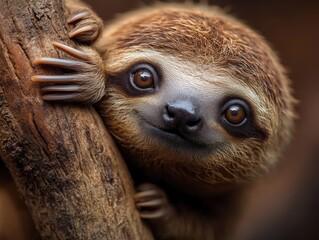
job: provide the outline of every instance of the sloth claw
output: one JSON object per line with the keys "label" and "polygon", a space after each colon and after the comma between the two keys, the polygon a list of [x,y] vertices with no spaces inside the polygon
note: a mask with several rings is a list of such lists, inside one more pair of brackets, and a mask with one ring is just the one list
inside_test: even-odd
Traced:
{"label": "sloth claw", "polygon": [[75,100],[79,97],[79,93],[75,93],[63,94],[55,93],[57,94],[50,94],[42,95],[43,100],[50,101],[70,101]]}
{"label": "sloth claw", "polygon": [[89,54],[84,52],[68,46],[64,44],[56,42],[51,42],[52,45],[56,48],[64,52],[69,55],[74,57],[80,60],[80,61],[71,60],[71,59],[52,58],[48,57],[36,58],[34,61],[35,64],[42,65],[47,65],[55,67],[58,67],[71,70],[77,70],[79,71],[89,67],[90,58]]}
{"label": "sloth claw", "polygon": [[51,42],[52,45],[56,48],[72,56],[81,60],[88,61],[90,60],[90,56],[89,54],[79,50],[66,45],[61,43],[55,42]]}
{"label": "sloth claw", "polygon": [[85,68],[88,67],[88,64],[84,63],[85,62],[76,61],[68,59],[52,58],[48,57],[41,57],[43,58],[38,58],[34,60],[34,64],[35,63],[39,65],[46,65],[72,70],[80,70]]}
{"label": "sloth claw", "polygon": [[[81,95],[82,89],[83,91],[83,86],[80,85],[80,78],[76,75],[58,75],[54,76],[46,75],[37,75],[32,77],[32,81],[41,83],[62,84],[66,84],[64,85],[55,85],[45,86],[40,89],[42,93],[42,99],[48,101],[76,101]],[[73,81],[74,84],[70,85]]]}
{"label": "sloth claw", "polygon": [[140,212],[140,217],[144,219],[157,219],[162,217],[166,215],[167,214],[166,210],[162,209],[155,211],[144,212]]}
{"label": "sloth claw", "polygon": [[137,193],[134,195],[134,199],[142,199],[150,197],[160,196],[161,193],[154,189],[148,189],[150,190],[145,190]]}
{"label": "sloth claw", "polygon": [[76,22],[85,18],[89,16],[90,14],[90,12],[86,9],[84,10],[73,13],[68,17],[67,22],[68,23],[70,24]]}
{"label": "sloth claw", "polygon": [[77,92],[81,90],[83,88],[79,85],[56,85],[52,86],[49,86],[41,88],[41,92]]}
{"label": "sloth claw", "polygon": [[141,218],[146,219],[155,219],[160,218],[164,216],[168,213],[169,205],[166,194],[158,187],[156,185],[150,184],[143,184],[138,187],[138,192],[134,195],[134,199],[136,206],[140,213]]}
{"label": "sloth claw", "polygon": [[45,83],[45,86],[40,86],[43,100],[50,101],[66,101],[81,102],[91,104],[95,103],[103,97],[105,92],[105,76],[103,72],[103,67],[101,58],[96,52],[91,49],[83,47],[79,50],[57,42],[50,42],[54,47],[75,58],[75,60],[69,59],[54,58],[48,57],[43,57],[35,59],[34,62],[36,64],[65,69],[67,70],[65,74],[57,75],[36,75],[31,77],[32,82]]}
{"label": "sloth claw", "polygon": [[98,36],[102,28],[103,24],[101,19],[94,13],[91,10],[87,9],[81,9],[83,10],[78,10],[72,13],[67,20],[67,23],[73,25],[74,28],[69,32],[69,37],[83,43],[90,43],[94,41]]}
{"label": "sloth claw", "polygon": [[73,75],[36,75],[31,77],[31,79],[33,82],[46,83],[68,83],[77,82],[81,81],[81,76],[75,74]]}
{"label": "sloth claw", "polygon": [[80,26],[76,27],[72,30],[68,34],[70,38],[76,38],[80,36],[88,35],[88,37],[92,35],[95,30],[95,26],[93,25],[86,25],[84,26]]}
{"label": "sloth claw", "polygon": [[140,208],[145,207],[158,207],[162,205],[163,203],[162,199],[153,199],[155,200],[151,200],[144,202],[138,202],[137,201],[136,206]]}

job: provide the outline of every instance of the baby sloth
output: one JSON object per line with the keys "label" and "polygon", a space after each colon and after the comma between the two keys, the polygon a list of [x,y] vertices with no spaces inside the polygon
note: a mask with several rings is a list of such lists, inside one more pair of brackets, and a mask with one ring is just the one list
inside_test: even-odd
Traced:
{"label": "baby sloth", "polygon": [[293,99],[286,74],[277,57],[261,37],[242,23],[216,8],[173,4],[158,5],[135,11],[121,17],[102,29],[102,22],[91,10],[79,2],[67,1],[69,12],[68,23],[74,27],[69,36],[81,42],[92,43],[92,47],[79,47],[75,49],[60,43],[52,43],[54,47],[69,55],[68,59],[41,57],[35,63],[67,69],[65,74],[57,76],[33,76],[32,81],[46,83],[42,87],[43,99],[47,101],[69,101],[95,105],[118,144],[139,184],[134,200],[142,218],[147,219],[157,239],[223,239],[232,226],[240,194],[245,187],[256,178],[268,172],[277,161],[283,146],[288,142],[293,122]]}

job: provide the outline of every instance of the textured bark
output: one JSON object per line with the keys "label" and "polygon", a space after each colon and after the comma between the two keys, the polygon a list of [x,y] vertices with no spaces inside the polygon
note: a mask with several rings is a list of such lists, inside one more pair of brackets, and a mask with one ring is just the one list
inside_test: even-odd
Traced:
{"label": "textured bark", "polygon": [[39,86],[31,82],[30,78],[34,74],[54,73],[52,69],[45,69],[37,67],[33,64],[34,57],[47,56],[57,56],[57,53],[50,44],[52,40],[66,43],[72,46],[67,36],[67,26],[64,19],[64,8],[61,0],[0,0],[0,156],[7,166],[27,204],[42,239],[152,239],[151,235],[142,223],[134,206],[132,199],[133,190],[132,183],[125,165],[115,145],[106,130],[100,118],[93,108],[85,106],[49,104],[42,101],[39,92]]}

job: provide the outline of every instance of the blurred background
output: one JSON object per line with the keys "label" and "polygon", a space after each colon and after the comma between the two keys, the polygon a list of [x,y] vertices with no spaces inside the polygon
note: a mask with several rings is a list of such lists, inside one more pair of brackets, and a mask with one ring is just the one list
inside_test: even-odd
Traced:
{"label": "blurred background", "polygon": [[[231,14],[241,20],[264,36],[279,55],[283,64],[287,68],[294,91],[294,96],[300,101],[296,108],[299,117],[297,120],[293,140],[284,153],[279,165],[272,175],[256,184],[247,196],[241,217],[235,235],[232,240],[314,240],[319,239],[319,76],[319,1],[305,1],[271,0],[266,1],[250,0],[206,0],[209,4],[219,6]],[[24,208],[20,202],[16,204],[19,208],[15,210],[8,192],[0,191],[0,206],[7,206],[0,209],[0,215],[9,217],[0,220],[0,233],[11,228],[17,237],[8,239],[37,239],[32,230],[31,223]],[[107,22],[121,13],[143,6],[142,0],[85,0]],[[5,184],[9,176],[0,172],[0,183]],[[25,226],[9,226],[10,222],[29,223]],[[13,196],[18,193],[9,186],[4,188],[9,190]],[[143,0],[148,3],[155,2],[152,0]],[[4,167],[0,160],[0,169]],[[20,228],[25,228],[25,232],[21,232]],[[6,239],[0,236],[0,240]]]}
{"label": "blurred background", "polygon": [[[217,5],[246,23],[266,38],[271,45],[278,53],[291,78],[295,97],[300,101],[296,108],[299,117],[296,122],[296,126],[292,143],[286,150],[278,167],[272,176],[256,185],[252,191],[246,205],[243,216],[240,221],[238,233],[234,239],[282,239],[319,239],[319,191],[319,76],[319,1],[308,1],[270,0],[266,1],[246,0],[205,0],[211,5]],[[119,0],[115,1],[87,0],[97,13],[107,21],[126,11],[143,6],[142,0]],[[143,0],[147,3],[155,2],[151,0]],[[184,2],[180,0],[174,2]]]}

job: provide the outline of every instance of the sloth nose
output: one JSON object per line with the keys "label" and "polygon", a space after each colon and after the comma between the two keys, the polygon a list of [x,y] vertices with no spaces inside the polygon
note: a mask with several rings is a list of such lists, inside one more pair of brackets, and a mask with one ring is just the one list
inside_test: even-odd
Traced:
{"label": "sloth nose", "polygon": [[166,127],[167,127],[171,130],[176,130],[179,134],[185,135],[199,132],[203,125],[203,121],[202,118],[198,112],[197,107],[190,101],[177,101],[177,102],[166,105],[163,115],[163,119],[165,123]]}

